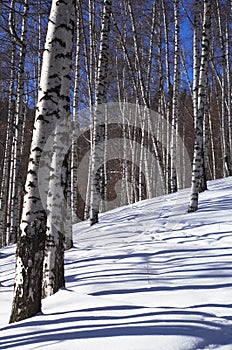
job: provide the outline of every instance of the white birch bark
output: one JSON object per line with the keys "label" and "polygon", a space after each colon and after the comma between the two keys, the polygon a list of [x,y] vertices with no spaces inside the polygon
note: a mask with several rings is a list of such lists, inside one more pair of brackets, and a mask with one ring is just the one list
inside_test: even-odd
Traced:
{"label": "white birch bark", "polygon": [[[138,83],[135,82],[136,90],[137,91],[141,90],[140,91],[142,100],[145,107],[147,118],[148,127],[150,131],[155,154],[157,159],[159,172],[160,173],[162,192],[165,188],[164,165],[161,152],[159,149],[156,137],[154,136],[153,127],[151,122],[151,118],[149,110],[150,107],[149,104],[145,89],[145,84],[144,79],[142,74],[142,70],[141,57],[140,59],[138,40],[134,14],[132,7],[131,1],[127,0],[128,4],[128,8],[131,21],[133,36],[136,63],[137,67],[138,77]],[[126,49],[126,53],[127,55],[127,51]],[[125,46],[124,49],[125,51]],[[133,68],[132,71],[133,73]]]}
{"label": "white birch bark", "polygon": [[94,28],[95,24],[94,20],[95,2],[95,0],[89,0],[89,88],[90,106],[94,106],[94,101],[95,81],[95,73],[96,69],[95,64],[95,53],[94,32]]}
{"label": "white birch bark", "polygon": [[222,153],[223,176],[224,177],[228,176],[228,169],[227,148],[227,136],[226,138],[227,128],[226,105],[226,76],[227,78],[226,71],[226,50],[223,33],[222,22],[220,6],[218,0],[216,1],[217,13],[217,21],[219,33],[219,39],[221,50],[222,55],[221,72],[221,125]]}
{"label": "white birch bark", "polygon": [[210,45],[210,38],[211,16],[211,2],[208,0],[204,0],[203,30],[202,31],[202,47],[200,68],[198,90],[197,113],[197,118],[195,121],[195,137],[194,154],[192,172],[192,177],[191,194],[189,206],[188,211],[191,212],[196,211],[198,207],[198,199],[201,182],[201,178],[203,173],[203,161],[202,157],[203,151],[203,128],[204,108],[206,101],[206,90],[208,70],[208,65]]}
{"label": "white birch bark", "polygon": [[170,180],[171,171],[170,166],[170,138],[171,134],[170,125],[171,103],[171,81],[170,64],[169,35],[168,22],[167,13],[164,0],[161,0],[161,4],[164,24],[164,28],[165,48],[165,70],[167,95],[166,102],[166,109],[167,127],[167,131],[166,133],[167,137],[166,146],[167,144],[166,157],[166,182],[165,184],[167,194],[171,191]]}
{"label": "white birch bark", "polygon": [[[148,66],[147,70],[146,83],[146,90],[147,94],[146,99],[148,101],[148,105],[150,106],[151,100],[151,85],[152,67],[152,63],[154,47],[155,35],[156,22],[157,10],[157,1],[155,0],[153,1],[152,14],[151,29],[149,45]],[[145,149],[144,161],[145,165],[146,188],[147,192],[147,198],[152,198],[153,194],[152,193],[152,187],[150,174],[151,170],[151,166],[148,160],[147,154],[148,155],[147,149]],[[145,117],[144,123],[148,122],[147,121],[147,116],[143,116]],[[162,71],[160,66],[160,73],[162,76]],[[163,87],[162,83],[161,86]]]}
{"label": "white birch bark", "polygon": [[[74,0],[70,5],[64,3],[64,14],[57,17],[56,28],[57,26],[57,39],[60,44],[60,50],[57,54],[60,58],[59,66],[57,68],[57,72],[60,82],[58,93],[58,99],[57,110],[59,119],[65,121],[56,126],[54,138],[53,155],[50,169],[49,189],[47,199],[47,227],[44,256],[43,271],[42,297],[47,297],[57,292],[59,288],[64,287],[64,246],[70,246],[72,239],[72,227],[71,214],[68,209],[68,204],[64,208],[60,194],[60,182],[62,163],[65,157],[63,145],[69,144],[69,132],[67,129],[67,120],[71,117],[70,110],[70,99],[71,77],[70,73],[72,64],[72,54],[74,34],[74,29],[75,9],[73,5],[75,2]],[[62,169],[65,174],[63,175],[64,187],[67,189],[69,185],[67,175],[68,169],[68,158],[66,158],[66,167]]]}
{"label": "white birch bark", "polygon": [[197,120],[198,112],[198,89],[199,83],[200,61],[200,37],[201,15],[200,2],[201,1],[197,0],[195,1],[194,18],[194,24],[193,31],[194,29],[193,38],[193,106],[194,120]]}
{"label": "white birch bark", "polygon": [[[95,5],[95,0],[89,0],[89,5],[88,3],[89,11],[89,58],[87,63],[89,64],[88,72],[89,94],[90,116],[90,122],[94,127],[94,107],[95,99],[94,92],[96,89],[97,66],[96,51],[97,51],[96,47],[96,43],[94,41],[95,37],[94,32],[95,24],[95,20],[94,20],[96,4]],[[92,165],[93,153],[92,155],[93,150],[93,128],[91,128],[90,133],[91,152],[91,156],[89,160],[89,165],[88,178],[86,195],[85,206],[85,212],[84,216],[86,220],[90,217],[91,197],[92,170],[93,164]]]}
{"label": "white birch bark", "polygon": [[42,16],[41,14],[42,10],[42,6],[41,1],[43,0],[38,0],[38,5],[37,3],[38,9],[38,55],[37,72],[37,77],[38,85],[39,87],[41,73],[41,69],[42,55],[42,20]]}
{"label": "white birch bark", "polygon": [[[76,137],[77,130],[74,130],[72,135],[71,158],[71,201],[72,221],[74,225],[78,220],[77,216],[77,212],[78,208],[77,207],[78,203],[77,194],[77,181],[78,183],[77,174],[77,165],[78,161],[77,156],[77,142]],[[80,33],[81,29],[80,24],[80,14],[77,7],[77,25],[76,48],[75,72],[74,100],[73,105],[73,121],[75,125],[79,125],[79,117],[78,113],[79,109],[79,96],[80,74]]]}
{"label": "white birch bark", "polygon": [[20,47],[19,62],[17,82],[16,116],[15,121],[16,124],[14,140],[15,144],[14,148],[15,166],[13,185],[12,194],[12,217],[10,231],[10,235],[8,238],[9,243],[15,243],[17,238],[19,227],[19,208],[21,188],[22,184],[21,171],[21,159],[23,136],[24,114],[23,108],[24,104],[23,97],[24,99],[24,88],[25,68],[26,50],[27,30],[28,22],[29,4],[29,0],[24,0],[23,4],[24,10],[22,20],[22,25],[20,41]]}
{"label": "white birch bark", "polygon": [[[24,86],[24,74],[25,66],[26,48],[27,28],[29,5],[29,0],[23,0],[23,10],[21,28],[21,34],[19,38],[16,28],[15,12],[16,0],[11,0],[9,19],[9,29],[15,45],[19,45],[19,58],[17,80],[16,104],[13,124],[10,131],[10,144],[11,149],[7,149],[11,156],[5,161],[9,163],[7,173],[6,185],[4,189],[5,194],[3,197],[4,208],[2,214],[3,219],[7,224],[4,229],[4,233],[6,236],[6,243],[9,244],[16,242],[19,225],[19,218],[20,212],[19,208],[21,193],[20,186],[22,186],[21,171],[21,156],[23,137],[24,113],[23,108]],[[14,87],[10,87],[11,90],[15,88]],[[12,109],[10,105],[8,110]]]}
{"label": "white birch bark", "polygon": [[[212,167],[212,178],[213,180],[216,179],[216,155],[215,142],[214,138],[212,118],[211,110],[209,108],[209,131],[210,135],[211,149]],[[208,105],[211,100],[212,102],[212,92],[210,93],[208,97],[209,100]]]}
{"label": "white birch bark", "polygon": [[[69,96],[70,82],[69,72],[70,64],[68,65],[65,63],[71,63],[71,56],[64,59],[63,66],[64,79],[61,90],[60,98],[59,105],[59,113],[62,119],[65,118],[64,122],[59,123],[56,127],[54,135],[54,140],[51,163],[49,166],[50,171],[49,176],[49,184],[47,198],[47,224],[43,266],[42,297],[44,298],[57,292],[65,284],[64,277],[64,246],[71,241],[71,217],[66,205],[61,199],[60,187],[61,177],[64,182],[64,187],[67,187],[67,170],[62,165],[65,157],[64,146],[70,144],[66,121],[69,117],[69,100],[66,98]],[[70,41],[68,44],[66,39],[67,48],[70,47]],[[68,161],[68,157],[66,157],[66,164]]]}
{"label": "white birch bark", "polygon": [[[51,134],[60,116],[60,98],[64,106],[68,104],[69,100],[67,95],[61,95],[61,88],[63,81],[63,70],[67,71],[66,63],[70,58],[74,23],[75,1],[63,2],[53,0],[50,14],[41,74],[41,78],[38,99],[31,149],[28,171],[25,189],[26,193],[24,200],[24,205],[21,224],[21,233],[17,244],[16,263],[15,281],[14,294],[10,322],[15,322],[32,316],[41,311],[42,281],[42,272],[46,231],[46,214],[41,202],[38,183],[38,177],[39,163],[47,137]],[[64,78],[70,81],[69,75]]]}
{"label": "white birch bark", "polygon": [[15,69],[16,47],[15,38],[12,43],[10,79],[9,93],[8,116],[7,129],[6,142],[3,163],[3,169],[1,186],[0,191],[0,236],[1,240],[0,244],[2,247],[8,244],[8,239],[7,237],[9,233],[8,224],[7,226],[8,220],[7,220],[9,213],[8,207],[9,209],[8,203],[9,199],[11,200],[10,190],[11,180],[10,182],[11,177],[10,177],[12,166],[12,149],[14,129],[14,106],[13,102],[15,79]]}
{"label": "white birch bark", "polygon": [[171,189],[171,193],[177,192],[177,167],[176,169],[177,163],[177,127],[179,115],[179,104],[180,82],[180,34],[179,11],[179,0],[174,0],[174,10],[175,32],[175,36],[174,43],[175,41],[174,56],[174,76],[173,89],[172,112],[172,116],[171,139],[170,153],[171,161],[171,170],[170,179]]}
{"label": "white birch bark", "polygon": [[206,96],[206,99],[204,109],[203,128],[203,158],[204,156],[203,164],[204,168],[203,170],[205,178],[204,180],[206,183],[207,178],[207,174],[209,170],[209,142],[210,138],[209,125],[209,110],[208,99]]}
{"label": "white birch bark", "polygon": [[[118,53],[119,51],[117,46],[116,51],[116,60],[117,90],[118,100],[119,102],[122,115],[123,123],[122,127],[123,143],[123,157],[122,172],[121,193],[122,193],[121,200],[121,205],[131,204],[130,201],[131,197],[129,179],[129,175],[128,162],[127,160],[130,156],[130,148],[127,147],[126,139],[127,131],[126,125],[125,106],[127,95],[126,97],[125,78],[125,66],[123,67],[122,76],[122,83],[119,74],[120,67],[119,66],[118,57]],[[125,58],[125,53],[124,55],[124,60]]]}
{"label": "white birch bark", "polygon": [[93,121],[93,133],[92,156],[91,183],[90,213],[90,224],[92,225],[98,222],[98,217],[100,201],[101,186],[101,182],[99,170],[99,167],[103,165],[104,157],[104,146],[105,132],[104,117],[101,110],[100,114],[97,107],[107,102],[107,76],[108,68],[109,46],[110,23],[111,11],[112,4],[111,0],[104,0],[104,6],[103,10],[100,45],[99,58],[97,78],[96,95],[96,107],[94,112]]}
{"label": "white birch bark", "polygon": [[231,65],[230,61],[231,53],[231,44],[230,46],[231,38],[231,21],[231,15],[227,15],[226,18],[226,42],[225,46],[226,54],[225,53],[226,65],[227,85],[227,94],[228,116],[229,136],[229,149],[230,147],[228,163],[229,163],[229,174],[231,177],[232,173],[232,101],[231,103],[232,95],[232,90],[231,85],[232,81],[231,76]]}
{"label": "white birch bark", "polygon": [[153,4],[152,13],[152,17],[151,30],[149,46],[148,65],[147,72],[146,83],[147,99],[150,106],[150,101],[151,95],[150,97],[151,92],[150,90],[151,84],[152,66],[153,52],[154,48],[155,32],[156,21],[157,9],[157,2],[158,1],[154,0]]}

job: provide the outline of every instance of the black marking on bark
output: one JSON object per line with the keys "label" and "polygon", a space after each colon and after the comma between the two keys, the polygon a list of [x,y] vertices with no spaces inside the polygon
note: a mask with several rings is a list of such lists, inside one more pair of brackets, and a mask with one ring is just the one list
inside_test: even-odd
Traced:
{"label": "black marking on bark", "polygon": [[[37,146],[37,148],[36,146],[33,150],[32,148],[32,152],[42,152],[42,149],[41,148]],[[33,160],[33,159],[34,158],[30,159]]]}
{"label": "black marking on bark", "polygon": [[44,120],[44,116],[41,114],[37,117],[36,121],[39,121],[40,120],[48,124],[50,122],[48,121],[45,119]]}

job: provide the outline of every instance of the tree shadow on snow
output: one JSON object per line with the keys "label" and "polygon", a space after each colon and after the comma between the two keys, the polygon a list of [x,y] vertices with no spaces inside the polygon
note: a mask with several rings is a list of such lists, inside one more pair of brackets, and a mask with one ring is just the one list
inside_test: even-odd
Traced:
{"label": "tree shadow on snow", "polygon": [[[45,320],[47,319],[38,320],[37,317],[27,322],[22,322],[11,325],[1,330],[12,330],[12,335],[0,336],[0,349],[19,349],[24,346],[27,346],[31,344],[41,346],[45,343],[60,343],[66,340],[74,340],[101,338],[107,337],[148,336],[168,336],[187,336],[201,338],[202,342],[197,347],[198,350],[203,349],[209,344],[222,345],[232,343],[231,325],[218,323],[206,319],[214,315],[204,312],[197,312],[185,310],[171,310],[156,312],[148,312],[122,316],[112,316],[112,310],[110,306],[105,308],[98,308],[86,309],[86,314],[80,315],[84,310],[74,311],[77,315],[71,317],[67,312],[67,316],[56,320]],[[106,311],[110,312],[110,316],[91,316],[91,310],[98,311]],[[47,329],[41,330],[41,327],[50,326],[57,329]],[[123,310],[128,306],[122,306]],[[30,330],[24,330],[30,326]],[[163,317],[167,316],[166,321]],[[19,331],[22,327],[22,332]]]}

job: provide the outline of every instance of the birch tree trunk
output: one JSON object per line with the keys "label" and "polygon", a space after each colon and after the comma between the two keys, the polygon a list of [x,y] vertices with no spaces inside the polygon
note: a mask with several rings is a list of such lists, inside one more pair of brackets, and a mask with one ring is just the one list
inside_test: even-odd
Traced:
{"label": "birch tree trunk", "polygon": [[15,169],[14,173],[12,206],[12,220],[11,225],[10,236],[7,240],[11,243],[15,243],[17,239],[20,217],[19,219],[20,208],[19,208],[21,188],[22,187],[21,168],[21,159],[23,138],[24,112],[24,100],[23,102],[24,94],[24,89],[25,67],[26,52],[27,32],[28,21],[29,5],[29,0],[24,0],[24,10],[22,24],[22,29],[20,41],[20,51],[18,81],[17,88],[16,111],[16,117],[15,140]]}
{"label": "birch tree trunk", "polygon": [[224,177],[228,176],[228,165],[227,144],[227,132],[228,126],[227,128],[226,107],[226,80],[227,76],[226,71],[226,47],[224,38],[223,34],[222,19],[219,2],[218,0],[216,1],[217,17],[217,22],[219,34],[219,40],[221,49],[222,57],[222,61],[220,69],[221,71],[221,125],[222,153],[223,176]]}
{"label": "birch tree trunk", "polygon": [[[228,116],[229,136],[229,146],[230,150],[229,155],[229,175],[232,176],[232,104],[231,100],[232,98],[232,94],[231,81],[232,83],[231,74],[231,66],[230,62],[231,52],[231,13],[230,15],[228,14],[226,18],[226,42],[225,46],[226,52],[226,64],[227,84],[227,90],[228,110]],[[227,2],[227,8],[229,13],[230,13],[228,1]]]}
{"label": "birch tree trunk", "polygon": [[42,281],[42,273],[46,232],[46,214],[41,201],[38,183],[38,176],[39,164],[45,143],[48,137],[54,129],[57,122],[62,116],[63,109],[60,110],[60,99],[65,107],[69,104],[69,96],[61,94],[63,84],[65,79],[70,83],[70,78],[68,74],[65,78],[63,74],[67,73],[66,61],[70,62],[71,57],[75,11],[75,1],[63,2],[53,0],[51,9],[41,72],[41,77],[31,150],[27,177],[25,189],[26,193],[24,200],[24,205],[21,224],[21,230],[17,245],[15,281],[13,302],[10,320],[11,323],[30,317],[41,311]]}
{"label": "birch tree trunk", "polygon": [[210,134],[211,148],[212,165],[212,179],[215,180],[216,178],[216,158],[215,143],[213,135],[212,117],[210,110],[209,113],[209,130]]}
{"label": "birch tree trunk", "polygon": [[[80,24],[80,14],[77,8],[77,28],[76,47],[76,51],[75,74],[74,96],[73,107],[73,121],[75,125],[79,125],[79,118],[78,114],[79,106],[79,96],[80,74],[80,33],[81,29]],[[75,137],[76,133],[76,130],[74,130],[72,135],[71,160],[71,200],[72,220],[73,224],[77,222],[77,180],[77,142]]]}
{"label": "birch tree trunk", "polygon": [[[147,118],[148,127],[150,131],[155,154],[157,159],[159,172],[160,173],[162,192],[165,188],[164,165],[161,151],[159,150],[158,143],[153,131],[153,125],[152,127],[151,117],[149,109],[150,108],[148,98],[146,92],[144,79],[143,78],[142,69],[141,56],[140,58],[138,39],[137,30],[135,22],[135,18],[132,6],[131,0],[127,0],[128,5],[128,9],[131,21],[132,29],[133,33],[133,37],[135,56],[138,78],[138,82],[134,82],[137,95],[137,102],[139,97],[138,93],[140,89],[141,97],[142,101],[145,107],[146,114]],[[130,65],[131,72],[133,72],[132,66]],[[127,55],[127,51],[125,47],[125,52]],[[149,43],[152,44],[152,41]]]}
{"label": "birch tree trunk", "polygon": [[[96,50],[95,34],[94,30],[95,26],[95,18],[94,20],[95,12],[96,5],[94,0],[89,0],[88,6],[89,10],[89,27],[88,25],[89,31],[89,59],[87,60],[88,74],[89,101],[90,111],[90,120],[92,125],[94,125],[94,114],[93,116],[95,98],[94,93],[96,86],[96,77],[97,69],[96,65],[97,65],[96,53],[97,49]],[[91,156],[89,160],[89,166],[87,186],[85,205],[84,214],[84,218],[87,219],[90,217],[90,212],[91,190],[91,183],[92,179],[91,178],[92,174],[91,172],[92,166],[93,136],[93,130],[94,129],[90,129],[90,134]],[[87,47],[86,50],[87,53]]]}
{"label": "birch tree trunk", "polygon": [[[102,21],[99,58],[97,78],[96,97],[95,109],[93,119],[93,134],[92,157],[91,182],[90,214],[90,224],[93,225],[98,222],[99,207],[100,203],[101,183],[99,167],[103,165],[104,157],[105,124],[103,119],[104,115],[102,117],[102,111],[99,113],[98,107],[103,104],[107,102],[107,75],[108,69],[109,47],[110,22],[112,2],[111,0],[104,0],[104,4]],[[97,119],[101,117],[101,120]]]}
{"label": "birch tree trunk", "polygon": [[[0,222],[1,234],[5,236],[3,244],[10,244],[16,242],[19,223],[20,210],[19,206],[21,195],[20,186],[22,185],[21,172],[21,159],[23,136],[24,114],[23,107],[25,68],[26,48],[27,28],[29,5],[29,1],[25,0],[23,3],[23,10],[21,28],[21,34],[19,38],[16,30],[15,7],[15,0],[11,0],[9,19],[9,29],[12,36],[13,46],[12,50],[11,69],[10,98],[9,106],[8,110],[9,114],[8,116],[9,120],[7,133],[6,150],[4,161],[4,176],[1,193],[1,215]],[[16,108],[15,114],[13,111],[13,99],[14,85],[15,83],[13,75],[16,72],[14,67],[17,48],[16,47],[18,44],[20,48],[17,79]]]}
{"label": "birch tree trunk", "polygon": [[201,20],[200,0],[195,0],[194,26],[193,43],[193,99],[193,106],[194,120],[196,121],[198,117],[198,92],[199,82],[200,62],[200,38],[201,30],[200,32]]}
{"label": "birch tree trunk", "polygon": [[15,79],[15,69],[16,47],[15,38],[12,43],[10,80],[9,93],[8,116],[7,130],[5,151],[4,155],[3,170],[1,186],[0,193],[0,235],[1,239],[0,246],[4,246],[7,245],[7,220],[9,209],[8,205],[9,197],[11,201],[10,190],[10,177],[12,166],[12,149],[14,129],[14,106],[13,102]]}
{"label": "birch tree trunk", "polygon": [[[50,173],[49,188],[47,199],[47,229],[44,254],[43,271],[42,298],[44,298],[57,292],[65,284],[64,277],[64,244],[71,244],[72,236],[72,225],[70,213],[67,209],[69,206],[64,207],[60,199],[60,181],[62,164],[64,160],[65,156],[62,144],[69,144],[69,133],[67,129],[67,120],[71,117],[70,110],[70,97],[71,79],[70,72],[72,64],[72,54],[74,34],[74,28],[75,8],[70,4],[65,13],[57,22],[57,27],[62,26],[63,30],[58,30],[60,44],[63,48],[57,73],[59,77],[60,83],[57,109],[59,114],[59,118],[65,122],[56,126],[54,137],[53,155]],[[68,157],[66,157],[66,166],[63,167],[63,190],[66,191],[69,185],[68,172]]]}
{"label": "birch tree trunk", "polygon": [[171,142],[170,152],[171,160],[171,174],[170,178],[171,188],[171,192],[173,193],[177,191],[177,171],[176,167],[177,161],[177,144],[176,146],[177,138],[177,128],[179,113],[179,104],[180,82],[180,35],[179,12],[179,0],[174,0],[174,9],[175,31],[175,39],[174,62],[174,75],[173,90],[172,113],[172,119]]}
{"label": "birch tree trunk", "polygon": [[164,0],[161,0],[161,4],[163,17],[164,25],[165,49],[165,65],[166,87],[167,91],[166,106],[167,130],[167,139],[166,146],[167,144],[166,157],[166,170],[165,168],[166,176],[166,192],[169,193],[171,192],[170,175],[171,177],[170,150],[170,129],[169,125],[170,121],[171,101],[171,81],[170,64],[169,35],[168,22],[167,17],[167,13]]}
{"label": "birch tree trunk", "polygon": [[201,179],[203,172],[203,125],[204,111],[206,100],[207,81],[208,69],[209,54],[210,46],[210,38],[211,16],[211,4],[210,0],[204,0],[203,30],[202,31],[202,40],[201,44],[202,48],[200,68],[198,88],[197,115],[195,122],[195,137],[194,152],[192,172],[192,177],[191,194],[189,206],[188,211],[193,212],[197,210],[198,206],[198,200],[200,187],[201,183]]}

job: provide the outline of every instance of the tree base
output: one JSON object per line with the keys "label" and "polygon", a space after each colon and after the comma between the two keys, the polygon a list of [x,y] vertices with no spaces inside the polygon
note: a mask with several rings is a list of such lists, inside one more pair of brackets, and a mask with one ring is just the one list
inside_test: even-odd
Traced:
{"label": "tree base", "polygon": [[98,217],[93,217],[95,218],[91,218],[90,221],[90,226],[92,226],[97,223],[99,222]]}
{"label": "tree base", "polygon": [[198,207],[193,207],[191,205],[188,209],[188,213],[191,213],[197,211]]}

